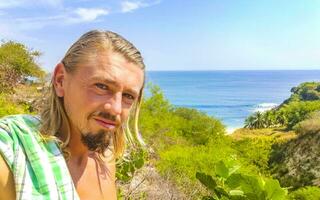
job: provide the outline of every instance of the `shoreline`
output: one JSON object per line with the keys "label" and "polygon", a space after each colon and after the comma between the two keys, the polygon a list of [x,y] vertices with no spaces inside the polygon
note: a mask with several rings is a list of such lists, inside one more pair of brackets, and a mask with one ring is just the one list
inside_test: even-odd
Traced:
{"label": "shoreline", "polygon": [[238,129],[243,128],[241,127],[227,127],[226,130],[226,135],[231,135],[232,134]]}

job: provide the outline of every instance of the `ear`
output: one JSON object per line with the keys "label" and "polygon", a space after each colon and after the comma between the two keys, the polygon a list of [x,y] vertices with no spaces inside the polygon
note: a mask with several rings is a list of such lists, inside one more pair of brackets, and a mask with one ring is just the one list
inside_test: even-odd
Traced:
{"label": "ear", "polygon": [[54,70],[53,79],[53,83],[55,90],[57,96],[62,97],[64,96],[64,88],[65,78],[66,72],[63,64],[62,63],[58,63]]}

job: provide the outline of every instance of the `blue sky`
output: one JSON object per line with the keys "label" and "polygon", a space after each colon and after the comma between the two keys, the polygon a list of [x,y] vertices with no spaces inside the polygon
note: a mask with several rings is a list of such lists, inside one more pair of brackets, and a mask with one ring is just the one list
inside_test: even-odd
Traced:
{"label": "blue sky", "polygon": [[13,40],[21,42],[32,48],[43,52],[43,56],[39,59],[39,63],[50,72],[58,62],[59,62],[70,45],[84,33],[92,29],[100,29],[111,30],[119,33],[135,44],[141,51],[144,56],[148,70],[232,70],[253,69],[257,70],[268,69],[320,69],[320,0],[261,0],[257,1],[247,0],[156,0],[107,0],[98,0],[94,1],[84,0],[0,0],[0,39]]}

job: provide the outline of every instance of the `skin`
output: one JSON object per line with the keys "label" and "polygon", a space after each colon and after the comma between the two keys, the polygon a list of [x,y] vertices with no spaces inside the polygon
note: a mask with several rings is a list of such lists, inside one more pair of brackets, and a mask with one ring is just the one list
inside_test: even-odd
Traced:
{"label": "skin", "polygon": [[[54,83],[56,94],[64,99],[64,105],[68,116],[71,122],[70,143],[69,141],[68,149],[71,154],[67,164],[75,186],[81,200],[92,199],[111,200],[116,199],[115,172],[116,172],[115,161],[111,151],[107,151],[105,157],[100,162],[97,152],[89,151],[87,147],[81,142],[81,134],[89,133],[95,134],[102,130],[107,134],[112,134],[128,117],[131,107],[138,98],[144,81],[144,71],[134,64],[126,60],[122,55],[111,52],[103,52],[90,61],[79,65],[74,73],[67,73],[63,65],[59,62],[54,71]],[[14,194],[14,183],[11,172],[8,167],[2,159],[0,159],[0,191],[6,191],[6,193],[0,192],[0,199],[15,199]],[[108,113],[115,117],[114,124],[108,124],[108,120],[101,123],[102,118],[94,115],[97,112],[103,112]],[[67,129],[66,124],[62,123],[60,139],[64,140],[66,137],[65,133]]]}
{"label": "skin", "polygon": [[1,155],[0,157],[0,192],[0,199],[13,200],[15,200],[15,189],[13,175],[9,167]]}

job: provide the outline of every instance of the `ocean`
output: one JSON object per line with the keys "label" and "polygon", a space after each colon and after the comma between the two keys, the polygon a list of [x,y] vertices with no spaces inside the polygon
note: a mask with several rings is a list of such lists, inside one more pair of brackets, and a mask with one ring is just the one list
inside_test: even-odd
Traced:
{"label": "ocean", "polygon": [[247,116],[256,111],[264,111],[280,104],[289,97],[291,88],[296,86],[303,82],[310,81],[320,81],[320,70],[282,70],[266,71],[259,70],[255,71],[151,71],[147,72],[147,81],[159,86],[170,103],[176,106],[194,108],[204,112],[211,116],[220,119],[226,125],[228,129],[233,129],[242,127]]}

